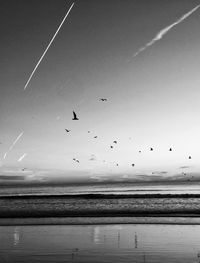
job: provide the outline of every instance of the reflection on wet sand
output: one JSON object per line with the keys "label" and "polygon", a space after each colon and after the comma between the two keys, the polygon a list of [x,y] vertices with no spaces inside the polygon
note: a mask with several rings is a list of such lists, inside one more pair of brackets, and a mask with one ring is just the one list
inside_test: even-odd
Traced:
{"label": "reflection on wet sand", "polygon": [[112,262],[120,263],[125,262],[153,262],[176,263],[181,262],[200,263],[200,225],[132,225],[102,225],[66,226],[62,225],[58,226],[7,226],[0,227],[0,262],[3,263],[27,262],[31,263],[54,262]]}
{"label": "reflection on wet sand", "polygon": [[13,244],[14,246],[18,245],[18,244],[20,240],[20,227],[16,226],[14,229],[13,238],[14,236]]}

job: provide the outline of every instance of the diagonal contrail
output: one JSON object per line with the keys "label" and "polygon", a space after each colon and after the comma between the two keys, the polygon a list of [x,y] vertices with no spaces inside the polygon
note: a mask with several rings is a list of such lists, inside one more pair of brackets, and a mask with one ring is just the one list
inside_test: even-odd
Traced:
{"label": "diagonal contrail", "polygon": [[175,26],[182,22],[183,21],[188,17],[200,7],[200,5],[197,5],[197,6],[187,13],[180,17],[180,18],[170,25],[158,32],[156,36],[149,42],[144,46],[139,49],[133,56],[133,58],[140,54],[141,52],[145,50],[149,47],[153,45],[156,41],[160,40],[165,34]]}
{"label": "diagonal contrail", "polygon": [[25,91],[34,74],[42,60],[46,53],[50,47],[55,38],[63,24],[65,20],[69,14],[74,4],[73,2],[66,14],[62,21],[57,30],[53,36],[51,40],[45,50],[37,63],[32,72],[26,83],[24,87],[24,89]]}
{"label": "diagonal contrail", "polygon": [[5,159],[8,153],[12,150],[14,146],[18,141],[20,139],[24,132],[21,132],[14,141],[11,145],[8,150],[4,155],[3,159]]}
{"label": "diagonal contrail", "polygon": [[25,152],[18,160],[18,162],[20,162],[25,158],[27,154]]}

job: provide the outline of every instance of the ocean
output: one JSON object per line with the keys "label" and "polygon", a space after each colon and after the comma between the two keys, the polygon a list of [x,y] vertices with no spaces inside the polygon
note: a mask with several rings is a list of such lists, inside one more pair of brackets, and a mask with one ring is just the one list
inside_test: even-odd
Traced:
{"label": "ocean", "polygon": [[[12,187],[0,187],[0,218],[68,218],[65,222],[71,218],[70,223],[77,222],[77,217],[81,219],[88,217],[93,218],[93,221],[85,221],[92,223],[97,217],[100,224],[100,217],[103,223],[112,222],[109,218],[115,218],[114,221],[116,224],[116,218],[125,218],[124,221],[118,221],[126,224],[126,218],[137,218],[138,223],[146,217],[160,217],[164,218],[171,217],[178,218],[183,217],[198,218],[200,211],[200,183],[188,183],[174,184],[170,183],[160,184],[147,183],[141,184],[116,183],[114,184],[104,184],[84,185],[74,186],[76,185],[60,186],[34,186]],[[2,224],[6,220],[1,220]]]}
{"label": "ocean", "polygon": [[9,185],[0,187],[0,196],[11,196],[38,195],[69,195],[92,194],[99,194],[106,195],[110,194],[123,195],[150,194],[173,194],[177,195],[186,194],[200,194],[200,182],[172,182],[158,182],[128,183],[107,183],[85,184],[75,184],[53,185],[45,185],[41,184],[36,186],[32,185],[16,186]]}
{"label": "ocean", "polygon": [[200,257],[200,194],[200,183],[167,183],[163,184],[157,183],[130,184],[124,183],[84,185],[46,186],[36,186],[0,187],[0,263],[22,263],[62,262],[97,263],[130,263],[148,262],[153,263],[200,263]]}

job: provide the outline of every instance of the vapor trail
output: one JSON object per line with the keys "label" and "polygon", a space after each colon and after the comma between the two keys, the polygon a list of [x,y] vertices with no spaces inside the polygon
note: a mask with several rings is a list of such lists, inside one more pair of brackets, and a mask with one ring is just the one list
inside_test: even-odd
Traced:
{"label": "vapor trail", "polygon": [[20,139],[24,132],[21,132],[14,141],[11,145],[8,150],[4,155],[3,159],[5,159],[8,153],[12,150],[14,146],[18,141]]}
{"label": "vapor trail", "polygon": [[53,36],[51,40],[43,53],[36,65],[27,81],[24,87],[24,89],[25,91],[34,74],[42,60],[46,53],[50,47],[55,38],[63,24],[65,20],[69,14],[74,4],[73,2],[66,14],[62,21],[57,30]]}
{"label": "vapor trail", "polygon": [[14,141],[11,146],[10,146],[8,151],[11,151],[14,146],[23,134],[25,132],[21,132]]}
{"label": "vapor trail", "polygon": [[20,162],[25,158],[27,154],[25,152],[18,160],[18,162]]}
{"label": "vapor trail", "polygon": [[150,46],[151,46],[157,41],[161,39],[162,39],[163,36],[175,26],[182,22],[194,12],[200,7],[200,5],[197,5],[197,6],[187,13],[180,17],[180,18],[170,25],[158,32],[156,36],[149,42],[144,46],[139,49],[133,56],[133,58],[140,54],[140,53],[146,49]]}

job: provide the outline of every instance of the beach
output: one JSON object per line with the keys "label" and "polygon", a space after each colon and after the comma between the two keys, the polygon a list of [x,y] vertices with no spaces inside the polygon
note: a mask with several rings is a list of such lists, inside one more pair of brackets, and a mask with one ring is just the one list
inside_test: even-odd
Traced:
{"label": "beach", "polygon": [[55,226],[51,225],[35,226],[0,226],[0,239],[1,244],[0,251],[0,259],[2,263],[13,262],[28,263],[55,262],[78,262],[83,263],[94,262],[109,263],[114,262],[119,263],[126,262],[143,263],[145,262],[158,263],[162,262],[167,263],[186,263],[191,262],[199,263],[200,225],[166,225],[126,224],[118,224],[108,225],[59,225]]}

